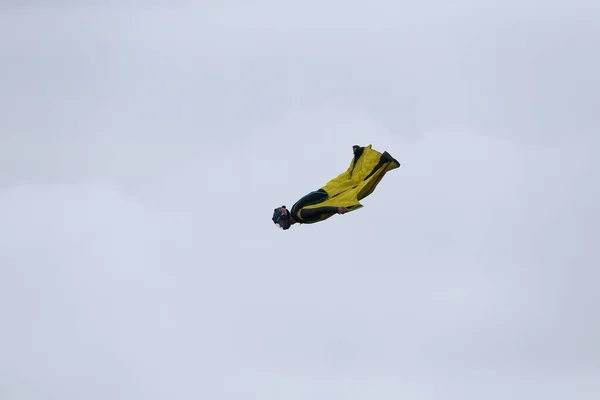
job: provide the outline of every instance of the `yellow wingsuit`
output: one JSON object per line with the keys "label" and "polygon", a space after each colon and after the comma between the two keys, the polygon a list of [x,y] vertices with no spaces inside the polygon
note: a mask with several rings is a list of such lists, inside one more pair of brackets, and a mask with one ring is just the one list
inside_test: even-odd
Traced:
{"label": "yellow wingsuit", "polygon": [[[400,163],[390,156],[390,160],[386,162],[381,161],[382,153],[375,151],[370,143],[367,147],[362,147],[362,154],[353,158],[347,170],[329,181],[317,191],[310,193],[296,203],[290,211],[296,220],[301,223],[313,223],[322,221],[335,214],[324,214],[316,220],[304,221],[300,216],[300,212],[305,209],[310,209],[328,206],[337,207],[344,207],[352,211],[363,207],[360,201],[372,193],[380,182],[387,172],[399,168]],[[374,170],[377,165],[379,169]]]}

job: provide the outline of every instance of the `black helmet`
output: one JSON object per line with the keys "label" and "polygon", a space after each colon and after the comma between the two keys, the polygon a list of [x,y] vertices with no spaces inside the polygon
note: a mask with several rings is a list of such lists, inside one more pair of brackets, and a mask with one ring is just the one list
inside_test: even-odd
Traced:
{"label": "black helmet", "polygon": [[290,215],[285,205],[282,206],[275,209],[274,210],[272,219],[275,224],[277,224],[280,220],[289,221],[290,219]]}

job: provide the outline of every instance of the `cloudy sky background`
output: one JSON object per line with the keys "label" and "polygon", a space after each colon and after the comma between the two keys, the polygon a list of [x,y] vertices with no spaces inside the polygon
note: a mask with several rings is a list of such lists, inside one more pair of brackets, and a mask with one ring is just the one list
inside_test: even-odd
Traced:
{"label": "cloudy sky background", "polygon": [[[591,1],[503,2],[462,1],[454,5],[440,0],[418,3],[377,1],[361,6],[345,1],[286,3],[279,2],[119,3],[37,5],[33,2],[6,2],[0,8],[0,398],[4,399],[400,399],[595,399],[600,397],[599,249],[598,216],[600,169],[595,165],[599,140],[600,4]],[[370,144],[395,156],[403,167],[388,174],[361,211],[281,232],[269,221],[274,207],[292,202],[348,168],[353,144]]]}

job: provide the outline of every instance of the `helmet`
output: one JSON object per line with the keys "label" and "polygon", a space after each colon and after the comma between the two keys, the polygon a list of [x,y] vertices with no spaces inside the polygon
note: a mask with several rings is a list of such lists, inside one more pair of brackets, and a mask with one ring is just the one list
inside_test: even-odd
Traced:
{"label": "helmet", "polygon": [[[275,224],[276,224],[281,220],[288,222],[287,227],[289,227],[290,214],[285,205],[282,206],[275,209],[274,210],[272,219],[274,223]],[[285,229],[287,228],[282,228]]]}

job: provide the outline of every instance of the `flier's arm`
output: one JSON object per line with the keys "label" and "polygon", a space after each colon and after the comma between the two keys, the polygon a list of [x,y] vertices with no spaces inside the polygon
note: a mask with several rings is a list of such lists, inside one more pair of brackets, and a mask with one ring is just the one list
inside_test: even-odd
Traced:
{"label": "flier's arm", "polygon": [[341,207],[318,207],[320,208],[307,209],[301,210],[301,218],[308,220],[319,217],[323,214],[334,214],[338,213],[342,214],[348,211],[348,209]]}

